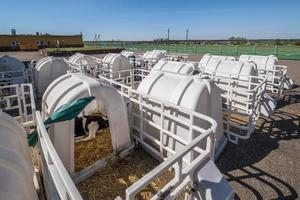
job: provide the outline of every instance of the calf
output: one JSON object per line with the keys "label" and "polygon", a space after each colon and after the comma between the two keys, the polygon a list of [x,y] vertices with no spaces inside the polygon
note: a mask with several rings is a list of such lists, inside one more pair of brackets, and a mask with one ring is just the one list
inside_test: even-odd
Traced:
{"label": "calf", "polygon": [[82,117],[76,117],[75,120],[75,137],[81,137],[86,135],[87,132],[88,134],[88,136],[84,138],[77,140],[78,141],[88,141],[94,139],[96,136],[96,132],[101,131],[102,131],[102,129],[109,127],[109,125],[108,120],[100,116],[84,116]]}

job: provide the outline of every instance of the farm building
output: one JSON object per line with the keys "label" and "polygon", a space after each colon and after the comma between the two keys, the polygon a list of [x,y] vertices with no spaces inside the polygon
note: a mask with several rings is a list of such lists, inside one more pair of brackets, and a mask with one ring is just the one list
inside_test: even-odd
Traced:
{"label": "farm building", "polygon": [[83,47],[83,43],[82,36],[81,34],[75,35],[52,35],[46,34],[40,35],[42,34],[30,35],[24,35],[20,34],[22,35],[0,35],[0,50],[34,50],[43,48],[58,47]]}

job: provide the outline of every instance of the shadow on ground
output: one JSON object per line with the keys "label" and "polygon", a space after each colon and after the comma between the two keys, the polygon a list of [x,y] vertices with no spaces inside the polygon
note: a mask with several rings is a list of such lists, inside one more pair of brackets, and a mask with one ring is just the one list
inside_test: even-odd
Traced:
{"label": "shadow on ground", "polygon": [[[300,133],[300,112],[299,108],[300,98],[300,89],[296,87],[285,94],[278,101],[278,108],[270,118],[261,117],[256,127],[255,132],[248,141],[242,141],[237,145],[229,144],[226,149],[217,162],[218,167],[225,175],[228,180],[236,191],[236,199],[299,199],[300,179],[299,170],[300,163],[298,154]],[[288,109],[292,104],[298,104]]]}

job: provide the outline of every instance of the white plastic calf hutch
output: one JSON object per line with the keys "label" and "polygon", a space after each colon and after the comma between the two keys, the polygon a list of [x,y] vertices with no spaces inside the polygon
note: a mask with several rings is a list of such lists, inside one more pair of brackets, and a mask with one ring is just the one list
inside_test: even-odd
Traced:
{"label": "white plastic calf hutch", "polygon": [[79,53],[77,53],[73,55],[68,59],[69,62],[79,64],[90,64],[95,63],[96,60],[95,57],[94,57],[87,55]]}
{"label": "white plastic calf hutch", "polygon": [[79,53],[77,53],[73,55],[67,61],[74,70],[81,71],[91,71],[96,70],[100,67],[101,63],[101,59],[91,56]]}
{"label": "white plastic calf hutch", "polygon": [[[110,125],[113,146],[115,150],[124,152],[120,154],[126,155],[134,142],[130,138],[129,130],[131,130],[131,136],[148,152],[156,158],[165,161],[131,186],[126,191],[126,199],[134,199],[136,195],[152,181],[162,173],[170,168],[174,168],[176,176],[161,189],[154,197],[154,200],[163,196],[174,198],[187,186],[190,187],[193,182],[197,182],[202,190],[197,187],[193,188],[197,191],[192,195],[208,195],[215,199],[221,196],[232,197],[233,191],[222,175],[211,160],[209,158],[213,157],[215,141],[213,133],[216,131],[216,122],[212,119],[199,113],[154,97],[127,88],[128,94],[120,93],[115,89],[109,86],[104,85],[91,78],[79,73],[64,75],[52,83],[44,94],[43,103],[43,112],[46,117],[62,104],[69,102],[74,99],[92,95],[96,96],[96,101],[85,109],[85,114],[89,110],[98,109],[107,115]],[[59,155],[67,169],[71,171],[74,166],[73,153],[74,137],[73,132],[74,122],[64,122],[52,126],[49,131],[49,134]],[[83,173],[79,172],[72,175],[77,182],[83,180]],[[204,84],[198,84],[203,86],[203,96],[208,95],[208,90]],[[217,183],[213,186],[206,183],[212,181]],[[183,133],[188,134],[188,137],[184,137],[178,133]],[[127,103],[125,104],[120,94],[122,94]],[[207,166],[203,172],[202,166]],[[189,104],[186,100],[181,103]],[[128,123],[127,108],[128,109],[129,119]],[[61,97],[57,101],[57,96]],[[212,175],[207,177],[207,173]]]}
{"label": "white plastic calf hutch", "polygon": [[126,57],[129,61],[132,66],[135,66],[136,57],[135,53],[130,51],[125,51],[125,50],[120,53],[120,54]]}
{"label": "white plastic calf hutch", "polygon": [[248,139],[255,128],[256,122],[260,114],[261,113],[268,117],[272,113],[276,106],[276,101],[266,94],[265,95],[266,81],[264,78],[258,77],[258,73],[255,64],[238,61],[211,61],[204,65],[199,64],[200,76],[208,76],[215,81],[216,84],[221,88],[224,106],[223,107],[224,115],[225,131],[228,135],[230,141],[237,143],[239,139]]}
{"label": "white plastic calf hutch", "polygon": [[[116,90],[82,74],[66,74],[52,83],[47,90],[44,97],[49,105],[43,103],[44,117],[61,105],[79,97],[94,95],[97,99],[84,110],[84,114],[96,108],[105,113],[110,121],[111,130],[112,140],[113,146],[119,146],[123,141],[126,145],[129,140],[131,145],[132,141],[126,132],[129,128],[127,123],[126,108],[130,111],[130,124],[135,124],[132,135],[141,145],[155,156],[165,161],[139,180],[126,190],[126,199],[134,199],[136,194],[157,177],[171,168],[175,170],[173,179],[155,194],[154,199],[165,197],[174,198],[183,191],[189,191],[186,197],[206,199],[231,199],[234,194],[230,186],[215,165],[210,159],[213,155],[214,135],[216,128],[216,121],[206,116],[140,93],[129,89],[127,95],[129,101],[125,105],[120,95]],[[69,154],[70,142],[69,132],[73,127],[72,122],[62,123],[49,127],[49,136],[38,111],[36,115],[40,154],[39,171],[43,174],[44,188],[47,199],[67,199],[78,200],[82,199],[77,189],[64,166],[56,151],[64,151],[61,156],[65,158]],[[19,186],[26,186],[26,194],[22,194],[21,199],[37,199],[31,195],[32,176],[30,175],[29,180],[7,183],[10,177],[16,181],[18,177],[11,176],[1,180],[0,187],[9,187],[8,191],[12,191],[9,195],[16,197],[15,191],[21,191]],[[26,139],[20,144],[16,138],[12,139],[12,132],[4,131],[3,137],[0,130],[1,138],[0,147],[11,148],[16,152],[19,148],[25,159],[30,160],[30,156],[26,156],[26,150],[21,147],[27,147]],[[171,132],[173,128],[163,124],[169,120],[169,125],[176,124],[186,126],[195,137],[191,143],[187,143]],[[0,159],[11,162],[17,161],[14,172],[21,172],[19,177],[25,177],[27,167],[18,156],[1,150]],[[184,147],[179,151],[162,143],[166,137],[175,142],[176,146],[180,142]],[[150,127],[161,130],[159,140],[153,137],[151,141],[151,134],[145,131]],[[151,113],[160,113],[161,120],[152,122],[148,120],[147,111]],[[8,127],[9,122],[0,114],[0,126]],[[12,127],[15,132],[22,132],[25,139],[25,130],[17,131],[19,125],[14,123]],[[7,168],[0,167],[1,173],[11,174]],[[73,176],[73,180],[78,181],[78,176]],[[199,127],[199,122],[203,123],[204,127]],[[121,93],[125,98],[124,87]],[[151,103],[155,103],[157,108],[152,107]],[[132,121],[134,115],[137,121]],[[52,143],[57,145],[55,149]],[[6,194],[1,192],[0,196]],[[6,136],[10,140],[5,140]],[[73,160],[69,158],[65,160]]]}
{"label": "white plastic calf hutch", "polygon": [[259,76],[263,77],[267,79],[267,90],[271,92],[277,94],[277,98],[282,93],[283,89],[290,89],[293,87],[294,81],[290,78],[288,77],[287,72],[287,68],[286,66],[278,65],[278,58],[272,55],[267,56],[247,55],[241,55],[239,58],[240,61],[252,62],[256,64],[258,68],[258,70]]}
{"label": "white plastic calf hutch", "polygon": [[83,65],[83,64],[71,62],[75,59],[69,59],[68,63],[70,67],[73,72],[82,72],[86,74],[88,74],[96,78],[100,74],[109,74],[109,77],[113,79],[122,79],[123,76],[128,76],[128,71],[124,74],[120,74],[117,72],[131,69],[132,64],[131,66],[130,60],[127,59],[124,55],[112,53],[109,53],[101,60],[98,59],[93,57],[95,65],[89,65],[92,66],[97,66],[92,68],[87,66],[90,66],[88,65]]}
{"label": "white plastic calf hutch", "polygon": [[26,137],[26,133],[24,129],[15,119],[8,115],[0,111],[0,172],[1,176],[0,183],[0,199],[31,200],[37,200],[38,196],[34,182],[34,171],[28,146]]}
{"label": "white plastic calf hutch", "polygon": [[101,72],[101,74],[109,73],[110,74],[110,78],[114,79],[121,78],[117,73],[117,72],[131,69],[131,65],[130,62],[124,55],[112,53],[108,53],[102,60],[102,66],[100,70]]}
{"label": "white plastic calf hutch", "polygon": [[0,58],[0,85],[16,84],[27,83],[30,81],[30,74],[27,74],[31,72],[30,71],[29,69],[27,70],[25,65],[19,60],[13,57],[8,56],[4,56]]}
{"label": "white plastic calf hutch", "polygon": [[189,57],[189,56],[188,54],[174,53],[170,53],[168,54],[167,55],[167,60],[172,61],[188,61]]}
{"label": "white plastic calf hutch", "polygon": [[157,62],[161,59],[165,57],[166,51],[156,50],[152,50],[154,51],[148,51],[143,54],[142,58],[147,61],[156,63]]}
{"label": "white plastic calf hutch", "polygon": [[162,60],[155,64],[151,70],[152,71],[163,71],[177,73],[181,74],[185,74],[189,75],[193,74],[193,73],[195,69],[194,65],[191,63],[182,62],[172,61],[164,61]]}
{"label": "white plastic calf hutch", "polygon": [[204,54],[199,63],[201,65],[205,65],[209,63],[211,61],[234,61],[235,59],[235,57],[231,56],[224,56],[216,55]]}
{"label": "white plastic calf hutch", "polygon": [[[148,95],[174,104],[182,107],[208,116],[214,119],[218,125],[215,135],[216,142],[215,145],[215,152],[216,158],[222,152],[226,144],[227,140],[223,133],[222,121],[222,103],[221,94],[218,88],[213,83],[211,80],[207,79],[194,78],[190,76],[185,76],[174,73],[156,71],[150,73],[140,84],[137,91]],[[188,128],[182,124],[172,122],[168,120],[164,121],[166,127],[172,127],[171,131],[183,140],[190,143],[194,138],[194,134],[190,132]],[[160,123],[156,113],[148,111],[148,116],[151,117],[151,120]],[[205,121],[197,120],[193,122],[202,127],[207,128],[208,125]],[[180,150],[183,146],[179,143],[174,141],[171,145],[175,146],[176,151]],[[176,113],[177,117],[184,119],[185,115],[181,113]],[[150,131],[148,129],[148,132],[154,133],[154,130]],[[151,106],[151,101],[149,103]]]}
{"label": "white plastic calf hutch", "polygon": [[[62,105],[70,102],[76,99],[89,96],[95,96],[96,100],[89,104],[84,110],[84,114],[87,114],[95,110],[100,111],[108,118],[110,125],[110,135],[111,133],[113,147],[116,152],[120,152],[131,144],[128,123],[127,111],[123,100],[117,91],[117,90],[109,86],[104,85],[93,79],[81,73],[70,73],[56,79],[47,89],[44,94],[42,102],[42,109],[43,117],[46,118],[51,115],[54,111]],[[52,124],[49,134],[54,146],[66,168],[70,173],[74,173],[74,120]]]}
{"label": "white plastic calf hutch", "polygon": [[153,66],[154,65],[160,60],[167,57],[166,55],[166,51],[158,50],[154,50],[152,51],[148,51],[146,52],[140,57],[136,60],[136,65],[144,69],[150,70]]}
{"label": "white plastic calf hutch", "polygon": [[135,57],[135,56],[134,52],[128,51],[122,51],[120,54],[124,56],[129,59],[134,59]]}
{"label": "white plastic calf hutch", "polygon": [[54,81],[57,78],[67,73],[68,69],[69,71],[69,66],[63,59],[51,57],[47,57],[38,61],[35,66],[34,73],[35,83],[34,81],[35,87],[35,91],[38,97],[42,97],[43,94],[46,89],[50,83]]}
{"label": "white plastic calf hutch", "polygon": [[[207,144],[206,140],[196,142],[203,132],[203,129],[211,128],[211,123],[205,115],[200,114],[199,111],[216,118],[216,121],[222,123],[221,106],[221,98],[217,88],[208,80],[204,80],[172,73],[156,71],[145,77],[139,72],[134,76],[142,76],[143,80],[137,90],[111,79],[101,76],[98,78],[116,87],[129,103],[129,113],[131,113],[131,122],[132,136],[155,157],[166,160],[162,165],[172,160],[183,159],[183,166],[190,168],[190,161],[195,162],[194,157],[198,153],[202,152]],[[216,168],[213,162],[210,161],[206,164],[202,164],[203,168],[196,172],[199,179],[194,181],[200,184],[204,188],[205,198],[214,199],[231,198],[233,193],[231,188],[222,177]],[[215,129],[214,143],[211,147],[211,153],[215,151],[215,157],[219,154],[225,146],[227,141],[223,134],[222,125]],[[180,156],[176,153],[181,152],[192,144],[197,144],[195,151],[188,151]],[[214,174],[219,183],[212,187],[207,185],[208,182],[216,182],[213,180]],[[216,102],[213,109],[212,104],[207,105],[209,101]],[[159,170],[161,174],[163,170],[158,167],[155,171]],[[134,185],[127,189],[135,188]],[[153,174],[153,178],[159,176]],[[200,161],[196,165],[200,166]],[[204,174],[209,175],[204,178]],[[177,167],[174,172],[177,173]]]}
{"label": "white plastic calf hutch", "polygon": [[[264,79],[257,76],[257,71],[255,65],[241,62],[231,61],[220,61],[212,59],[205,64],[196,66],[197,71],[201,72],[200,77],[208,76],[215,81],[218,87],[222,88],[222,94],[224,105],[223,109],[225,116],[225,123],[226,131],[231,142],[237,143],[239,138],[247,139],[254,130],[256,121],[260,113],[268,116],[272,113],[276,106],[276,102],[272,98],[265,94],[263,94],[265,90],[265,83]],[[151,71],[164,71],[173,72],[181,74],[193,74],[194,68],[193,64],[182,62],[160,61],[155,65]],[[246,122],[240,123],[235,119],[239,116],[246,119]],[[260,100],[263,95],[263,101]]]}

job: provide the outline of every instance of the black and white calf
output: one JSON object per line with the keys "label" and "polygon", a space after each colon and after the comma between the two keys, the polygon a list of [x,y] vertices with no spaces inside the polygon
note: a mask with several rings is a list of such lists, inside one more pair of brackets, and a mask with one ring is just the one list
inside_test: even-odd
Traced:
{"label": "black and white calf", "polygon": [[75,120],[75,138],[78,137],[82,137],[86,135],[86,134],[89,136],[76,140],[79,141],[88,141],[93,139],[96,137],[96,133],[99,131],[101,131],[109,126],[108,120],[103,117],[99,116],[84,116],[82,117],[76,117]]}

